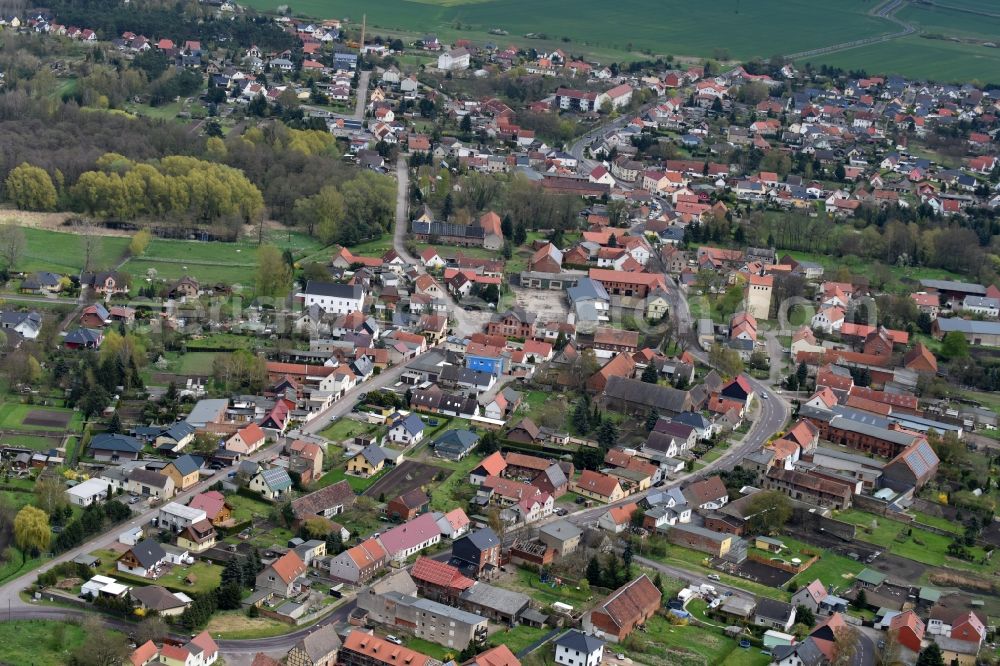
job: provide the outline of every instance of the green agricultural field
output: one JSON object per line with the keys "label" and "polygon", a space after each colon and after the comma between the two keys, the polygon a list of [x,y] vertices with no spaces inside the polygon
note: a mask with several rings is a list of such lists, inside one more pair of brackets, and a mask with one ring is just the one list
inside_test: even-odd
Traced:
{"label": "green agricultural field", "polygon": [[[925,33],[942,34],[950,36],[975,38],[994,42],[1000,33],[1000,11],[995,3],[990,3],[991,15],[975,14],[950,7],[950,0],[945,0],[941,5],[919,4],[909,4],[898,12],[897,17],[912,24]],[[987,5],[983,3],[982,9],[986,9]]]}
{"label": "green agricultural field", "polygon": [[[540,50],[561,48],[574,52],[583,51],[595,57],[616,59],[644,57],[642,52],[713,56],[721,46],[734,58],[770,57],[778,51],[789,53],[891,32],[897,29],[891,22],[867,15],[873,4],[865,0],[845,0],[823,5],[807,0],[758,0],[754,2],[724,0],[714,3],[693,3],[686,0],[629,0],[615,6],[614,21],[608,21],[608,6],[596,0],[550,0],[542,4],[529,0],[488,0],[474,3],[466,0],[385,0],[376,4],[354,0],[304,0],[294,6],[296,12],[320,18],[367,15],[368,31],[373,34],[395,30],[413,33],[432,32],[445,41],[459,38],[533,46]],[[275,10],[278,0],[249,0],[248,5],[260,10]],[[500,38],[489,35],[490,29],[503,29],[510,33]],[[545,39],[527,39],[528,33]]]}
{"label": "green agricultural field", "polygon": [[966,43],[928,39],[917,36],[910,36],[854,49],[806,59],[814,65],[825,64],[850,70],[863,69],[870,74],[898,75],[950,82],[963,82],[975,80],[985,83],[1000,80],[1000,49]]}
{"label": "green agricultural field", "polygon": [[[24,227],[26,247],[19,269],[26,272],[44,270],[71,275],[77,273],[84,268],[84,256],[82,250],[82,237],[77,234]],[[102,236],[98,242],[93,264],[96,269],[112,269],[124,256],[129,242],[129,238],[113,236]]]}
{"label": "green agricultural field", "polygon": [[[43,433],[48,432],[58,432],[79,431],[83,421],[81,413],[70,409],[46,407],[15,403],[0,404],[0,430],[19,430]],[[54,420],[50,422],[44,422],[45,416],[51,416]]]}
{"label": "green agricultural field", "polygon": [[35,620],[26,620],[0,623],[0,643],[3,647],[3,662],[12,666],[60,666],[70,662],[70,653],[85,642],[86,636],[83,628],[75,623]]}

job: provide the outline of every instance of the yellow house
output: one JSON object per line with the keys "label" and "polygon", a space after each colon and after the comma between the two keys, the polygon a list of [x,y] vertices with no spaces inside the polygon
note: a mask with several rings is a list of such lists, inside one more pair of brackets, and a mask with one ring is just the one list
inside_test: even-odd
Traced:
{"label": "yellow house", "polygon": [[207,519],[203,519],[192,524],[185,528],[177,538],[177,545],[191,552],[201,552],[212,548],[216,543],[217,534],[213,526]]}
{"label": "yellow house", "polygon": [[645,301],[645,319],[656,321],[667,315],[669,305],[666,292],[660,289],[658,289],[648,295]]}
{"label": "yellow house", "polygon": [[197,484],[199,480],[199,466],[192,456],[185,455],[170,462],[164,468],[162,472],[173,480],[175,488],[179,491],[183,491]]}
{"label": "yellow house", "polygon": [[623,499],[626,495],[617,478],[591,470],[585,470],[574,485],[573,489],[577,494],[604,502],[612,503]]}
{"label": "yellow house", "polygon": [[347,472],[356,476],[369,477],[381,471],[385,466],[387,458],[382,449],[374,444],[371,444],[364,449],[349,460],[347,466]]}

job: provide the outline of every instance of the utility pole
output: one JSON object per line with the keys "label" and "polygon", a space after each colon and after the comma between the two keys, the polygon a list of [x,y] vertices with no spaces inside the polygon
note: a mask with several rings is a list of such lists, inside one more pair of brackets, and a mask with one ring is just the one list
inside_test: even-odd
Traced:
{"label": "utility pole", "polygon": [[359,56],[363,54],[363,50],[365,42],[366,24],[366,14],[363,14],[362,28],[361,33],[359,44]]}

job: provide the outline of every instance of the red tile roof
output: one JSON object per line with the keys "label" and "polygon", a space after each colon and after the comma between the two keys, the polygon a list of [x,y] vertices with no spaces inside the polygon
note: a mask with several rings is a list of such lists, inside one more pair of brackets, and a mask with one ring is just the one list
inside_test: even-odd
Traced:
{"label": "red tile roof", "polygon": [[290,551],[276,560],[270,565],[285,583],[290,583],[306,571],[306,565],[301,559],[295,551]]}
{"label": "red tile roof", "polygon": [[458,569],[447,564],[427,557],[420,557],[414,564],[410,574],[415,580],[422,581],[440,587],[446,587],[461,590],[468,589],[476,582],[461,574]]}
{"label": "red tile roof", "polygon": [[368,634],[359,630],[353,630],[344,641],[342,648],[360,654],[364,655],[370,659],[392,666],[427,666],[430,657],[410,649],[390,643],[382,638]]}

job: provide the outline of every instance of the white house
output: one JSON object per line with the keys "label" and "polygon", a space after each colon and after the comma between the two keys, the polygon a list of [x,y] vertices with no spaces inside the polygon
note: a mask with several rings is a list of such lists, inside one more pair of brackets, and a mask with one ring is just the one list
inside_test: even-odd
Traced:
{"label": "white house", "polygon": [[442,53],[438,58],[438,69],[444,71],[456,71],[468,69],[470,65],[470,53],[464,48],[458,48]]}
{"label": "white house", "polygon": [[839,307],[833,306],[822,308],[817,314],[812,317],[811,323],[811,327],[816,330],[820,330],[826,333],[831,333],[835,331],[840,331],[843,325],[845,316],[844,310]]}
{"label": "white house", "polygon": [[107,499],[110,484],[106,481],[98,478],[91,478],[65,490],[66,494],[70,503],[77,506],[86,507],[94,503]]}
{"label": "white house", "polygon": [[423,437],[424,433],[424,423],[417,415],[412,413],[404,418],[398,420],[389,428],[388,437],[390,441],[404,444],[408,446],[418,443]]}
{"label": "white house", "polygon": [[364,311],[364,303],[366,294],[364,286],[333,283],[320,282],[309,280],[303,292],[297,294],[297,298],[302,299],[305,309],[315,305],[327,313],[344,314],[349,314],[356,311]]}
{"label": "white house", "polygon": [[171,502],[160,508],[157,518],[159,527],[164,528],[168,528],[174,531],[180,531],[189,526],[201,520],[205,520],[207,516],[205,510],[193,508],[175,502]]}
{"label": "white house", "polygon": [[564,666],[599,666],[602,662],[603,658],[604,642],[594,637],[577,630],[573,630],[566,633],[555,642],[555,663]]}

